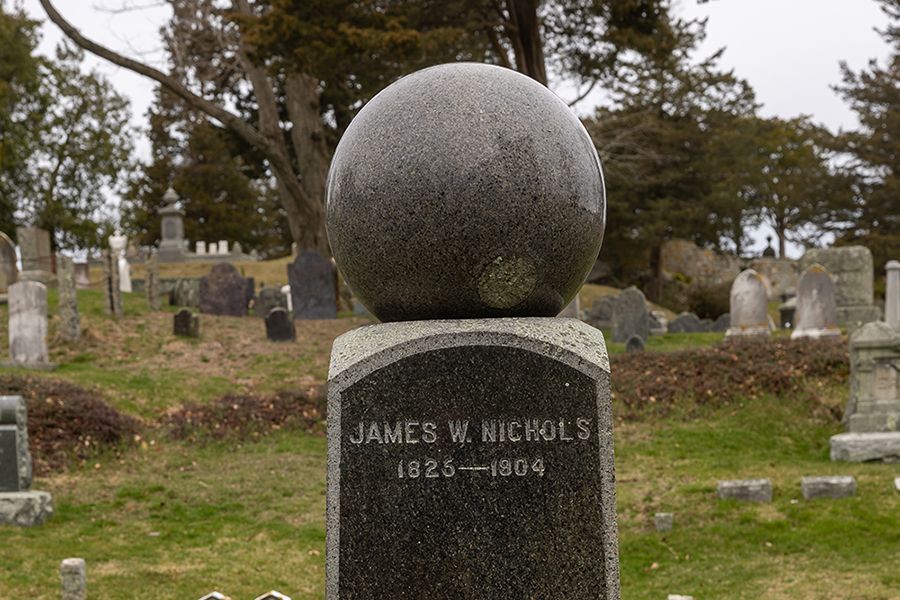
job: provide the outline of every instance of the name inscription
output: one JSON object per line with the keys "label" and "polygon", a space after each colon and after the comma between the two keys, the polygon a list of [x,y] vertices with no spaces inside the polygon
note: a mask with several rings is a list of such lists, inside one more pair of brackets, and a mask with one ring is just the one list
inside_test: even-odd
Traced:
{"label": "name inscription", "polygon": [[448,439],[453,443],[464,444],[479,440],[483,443],[528,442],[571,442],[588,440],[592,432],[592,419],[580,417],[572,420],[562,419],[517,419],[505,420],[497,419],[483,420],[474,426],[467,420],[449,420],[443,428],[438,422],[429,420],[406,420],[385,422],[373,421],[361,421],[349,431],[349,442],[354,445],[377,444],[434,444],[443,439]]}

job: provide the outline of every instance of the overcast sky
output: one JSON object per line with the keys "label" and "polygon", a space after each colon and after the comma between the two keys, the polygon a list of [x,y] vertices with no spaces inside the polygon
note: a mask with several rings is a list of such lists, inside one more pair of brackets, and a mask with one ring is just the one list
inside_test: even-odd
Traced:
{"label": "overcast sky", "polygon": [[[885,59],[890,50],[873,29],[884,27],[887,21],[874,0],[713,0],[705,4],[697,4],[696,0],[679,0],[677,8],[683,16],[708,17],[707,38],[703,49],[708,53],[725,46],[722,64],[750,82],[763,106],[763,116],[793,117],[804,113],[833,129],[856,127],[854,115],[829,87],[840,82],[839,61],[845,61],[855,70],[863,68],[870,58]],[[165,66],[158,31],[170,14],[169,9],[152,0],[56,0],[57,9],[87,36],[119,51],[158,66]],[[88,55],[87,67],[94,67],[111,79],[118,90],[131,99],[134,124],[142,129],[146,127],[145,113],[152,100],[153,86],[148,80]],[[51,53],[62,34],[48,21],[43,27],[42,53]],[[34,18],[47,20],[38,0],[24,0],[25,8]],[[119,13],[106,10],[120,8],[126,3],[150,8]],[[149,145],[143,135],[137,146],[141,157],[149,157]],[[763,231],[756,236],[758,250],[765,246]],[[579,106],[580,113],[591,107]],[[796,247],[789,255],[800,254]]]}

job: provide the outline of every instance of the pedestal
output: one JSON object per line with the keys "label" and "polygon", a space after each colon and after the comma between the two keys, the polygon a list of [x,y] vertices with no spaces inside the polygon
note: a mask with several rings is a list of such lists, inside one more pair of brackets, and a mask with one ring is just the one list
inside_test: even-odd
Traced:
{"label": "pedestal", "polygon": [[52,499],[50,493],[40,491],[0,492],[0,525],[12,525],[24,527],[39,525],[46,521],[53,514]]}
{"label": "pedestal", "polygon": [[329,374],[326,598],[520,599],[524,598],[619,599],[617,536],[608,358],[601,332],[577,320],[554,317],[401,322],[366,326],[343,335],[334,342]]}

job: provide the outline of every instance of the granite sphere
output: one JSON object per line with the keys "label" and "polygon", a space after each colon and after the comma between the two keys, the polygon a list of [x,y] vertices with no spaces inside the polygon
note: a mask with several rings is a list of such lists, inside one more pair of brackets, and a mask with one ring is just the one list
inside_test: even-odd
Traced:
{"label": "granite sphere", "polygon": [[565,103],[539,83],[512,70],[484,64],[456,63],[424,69],[400,79],[375,96],[352,121],[336,149],[328,176],[326,211],[328,237],[337,264],[356,297],[381,321],[429,319],[557,315],[577,293],[599,254],[605,223],[605,195],[600,161],[587,131]]}

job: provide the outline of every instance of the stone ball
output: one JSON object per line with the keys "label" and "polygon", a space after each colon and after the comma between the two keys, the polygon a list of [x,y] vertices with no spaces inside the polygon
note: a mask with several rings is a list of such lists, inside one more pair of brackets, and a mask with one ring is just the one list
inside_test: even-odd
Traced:
{"label": "stone ball", "polygon": [[601,246],[605,222],[605,192],[600,162],[590,136],[568,106],[545,87],[516,71],[484,64],[456,63],[427,68],[404,77],[377,94],[351,122],[335,151],[327,182],[326,218],[328,237],[337,264],[356,297],[381,321],[524,316],[556,316],[575,296],[595,262]]}

